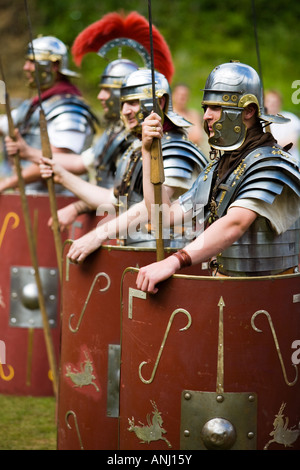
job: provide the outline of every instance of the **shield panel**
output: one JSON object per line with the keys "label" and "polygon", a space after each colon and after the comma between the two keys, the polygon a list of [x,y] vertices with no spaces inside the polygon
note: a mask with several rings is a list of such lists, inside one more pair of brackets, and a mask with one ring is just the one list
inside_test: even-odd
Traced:
{"label": "shield panel", "polygon": [[61,351],[60,378],[58,402],[58,449],[63,450],[103,450],[118,449],[119,380],[120,366],[120,307],[121,303],[120,290],[122,275],[127,266],[143,266],[156,260],[155,250],[112,246],[105,246],[88,257],[81,265],[68,263],[66,255],[69,248],[67,243],[64,249],[64,270],[63,285]]}
{"label": "shield panel", "polygon": [[122,288],[122,314],[120,412],[120,450],[139,450],[258,449],[300,449],[300,414],[298,365],[293,362],[293,343],[300,338],[299,316],[300,312],[300,275],[257,278],[220,278],[177,275],[161,284],[159,291],[156,295],[145,295],[136,289],[136,270],[129,270],[124,274]]}
{"label": "shield panel", "polygon": [[[49,369],[48,359],[37,296],[37,291],[26,232],[20,196],[17,194],[1,195],[0,204],[0,246],[1,258],[0,281],[0,337],[2,346],[0,372],[0,393],[5,394],[40,396],[53,394],[52,378]],[[58,361],[60,320],[59,316],[60,302],[60,292],[55,248],[53,234],[47,224],[50,217],[50,209],[48,196],[44,194],[27,195],[32,228],[36,241],[37,256],[45,298],[45,302],[51,331],[54,350]],[[72,202],[74,198],[63,196],[57,196],[57,207],[61,208]]]}

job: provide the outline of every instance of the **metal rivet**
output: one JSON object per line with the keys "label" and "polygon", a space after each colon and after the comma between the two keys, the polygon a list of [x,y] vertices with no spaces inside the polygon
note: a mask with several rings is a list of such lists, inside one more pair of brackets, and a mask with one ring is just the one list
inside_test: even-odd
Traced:
{"label": "metal rivet", "polygon": [[247,436],[249,439],[253,439],[254,437],[254,432],[250,432],[252,431],[248,432]]}
{"label": "metal rivet", "polygon": [[220,395],[219,394],[216,398],[216,400],[218,403],[222,403],[224,400],[224,396]]}
{"label": "metal rivet", "polygon": [[190,434],[189,430],[184,430],[184,435],[185,437],[189,437],[190,435]]}
{"label": "metal rivet", "polygon": [[184,394],[184,398],[187,400],[190,400],[192,396],[189,392],[187,392]]}

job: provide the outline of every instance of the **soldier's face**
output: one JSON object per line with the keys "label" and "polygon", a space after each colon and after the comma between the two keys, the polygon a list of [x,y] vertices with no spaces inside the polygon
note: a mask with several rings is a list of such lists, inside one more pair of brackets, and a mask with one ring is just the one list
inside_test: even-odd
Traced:
{"label": "soldier's face", "polygon": [[127,125],[126,127],[131,130],[135,128],[139,123],[137,116],[140,110],[140,104],[139,100],[135,99],[134,100],[130,100],[126,101],[123,103],[121,112],[124,119]]}
{"label": "soldier's face", "polygon": [[212,127],[214,123],[220,119],[222,110],[221,106],[205,106],[204,110],[204,114],[203,118],[206,124],[209,134],[210,137],[214,135],[214,132]]}
{"label": "soldier's face", "polygon": [[24,64],[23,69],[26,79],[29,85],[33,84],[35,81],[35,65],[34,61],[27,59]]}
{"label": "soldier's face", "polygon": [[109,89],[107,88],[101,88],[97,98],[99,100],[104,111],[104,112],[108,112],[109,108],[108,107],[107,101],[108,101],[111,95],[111,93]]}

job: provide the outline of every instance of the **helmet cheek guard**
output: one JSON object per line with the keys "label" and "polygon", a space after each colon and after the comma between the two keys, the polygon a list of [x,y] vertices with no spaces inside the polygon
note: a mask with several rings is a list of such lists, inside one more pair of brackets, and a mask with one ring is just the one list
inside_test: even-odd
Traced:
{"label": "helmet cheek guard", "polygon": [[[38,77],[41,88],[42,89],[47,89],[51,87],[54,84],[56,75],[53,69],[53,62],[49,61],[40,60],[36,65],[37,67]],[[31,86],[36,83],[33,80],[32,82],[30,82]]]}
{"label": "helmet cheek guard", "polygon": [[111,120],[117,120],[119,117],[120,94],[120,89],[111,89],[111,94],[110,98],[106,101],[108,111],[105,115],[106,119]]}
{"label": "helmet cheek guard", "polygon": [[213,136],[209,138],[209,143],[213,148],[222,150],[225,149],[229,151],[233,150],[240,147],[244,141],[246,136],[246,127],[242,119],[242,110],[234,110],[230,109],[222,108],[221,118],[213,124],[212,127],[214,134]]}

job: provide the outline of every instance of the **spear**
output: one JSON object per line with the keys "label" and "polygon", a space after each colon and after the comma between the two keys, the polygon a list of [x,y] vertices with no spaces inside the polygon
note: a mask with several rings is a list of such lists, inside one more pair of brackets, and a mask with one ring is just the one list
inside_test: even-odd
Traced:
{"label": "spear", "polygon": [[[42,317],[43,327],[47,353],[50,367],[53,377],[53,388],[55,396],[57,395],[57,369],[54,350],[49,323],[46,308],[42,285],[39,271],[36,247],[34,241],[34,235],[31,223],[28,202],[25,191],[25,183],[22,174],[19,153],[17,152],[14,156],[14,161],[18,178],[18,183],[21,199],[22,211],[23,211],[25,226],[29,247],[32,264],[34,269],[35,279],[38,291],[38,297],[40,309]],[[15,140],[15,130],[11,114],[10,99],[7,91],[7,87],[5,87],[5,104],[7,117],[8,121],[9,135],[12,140]],[[0,59],[0,68],[3,81],[5,83],[4,71]]]}
{"label": "spear", "polygon": [[[154,187],[155,216],[156,224],[155,223],[156,231],[156,249],[157,261],[164,259],[164,247],[162,233],[162,199],[161,186],[164,181],[164,173],[161,140],[156,137],[153,141],[151,148],[151,169],[150,180]],[[152,83],[153,110],[158,113],[159,111],[155,91],[155,81],[153,49],[152,19],[151,0],[148,0],[149,31],[150,35],[150,49],[151,61]]]}
{"label": "spear", "polygon": [[[35,59],[35,55],[33,45],[33,40],[32,29],[27,1],[28,0],[24,0],[30,36],[30,40],[35,68],[35,77],[38,93],[40,112],[40,124],[41,146],[43,156],[49,159],[52,159],[52,152],[47,129],[47,124],[45,115],[42,104],[38,71],[38,64]],[[52,227],[55,245],[58,268],[61,281],[62,279],[62,243],[57,213],[57,206],[55,192],[54,180],[52,175],[52,177],[47,178],[47,184],[49,196],[50,209],[52,218]]]}

